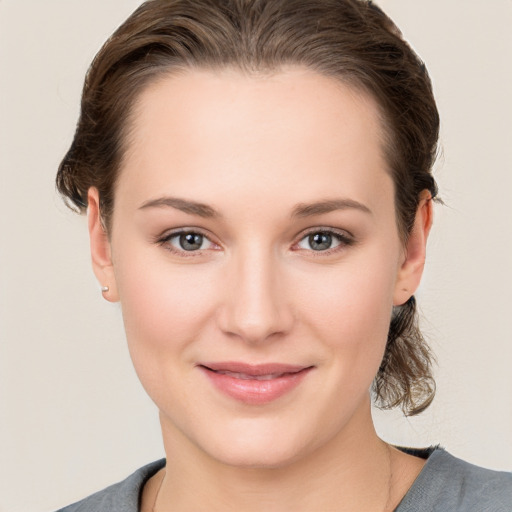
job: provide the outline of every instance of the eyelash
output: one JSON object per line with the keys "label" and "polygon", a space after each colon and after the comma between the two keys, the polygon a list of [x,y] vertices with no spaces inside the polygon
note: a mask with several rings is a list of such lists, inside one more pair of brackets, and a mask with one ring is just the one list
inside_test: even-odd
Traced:
{"label": "eyelash", "polygon": [[203,250],[190,251],[180,250],[174,247],[170,244],[170,240],[184,234],[192,234],[199,235],[214,244],[210,239],[207,234],[196,228],[183,228],[166,234],[162,237],[158,238],[157,243],[172,253],[186,258],[191,257],[195,257],[199,256],[203,254]]}
{"label": "eyelash", "polygon": [[[298,241],[294,243],[294,247],[313,234],[326,234],[331,236],[339,242],[339,245],[322,251],[316,251],[312,249],[297,249],[309,251],[313,257],[320,257],[330,255],[353,245],[357,242],[351,234],[333,229],[320,227],[311,229],[305,232]],[[178,249],[169,244],[171,240],[184,234],[192,234],[199,235],[213,244],[217,245],[211,241],[207,234],[196,228],[185,229],[185,228],[168,233],[157,239],[157,243],[172,253],[186,258],[199,256],[203,254],[204,250],[187,251]]]}
{"label": "eyelash", "polygon": [[350,233],[343,231],[336,230],[332,228],[325,228],[321,227],[311,229],[305,232],[298,241],[293,245],[295,246],[313,234],[326,234],[331,236],[339,242],[339,245],[322,251],[316,251],[312,249],[302,249],[309,252],[314,257],[325,257],[336,253],[346,248],[354,245],[356,241]]}

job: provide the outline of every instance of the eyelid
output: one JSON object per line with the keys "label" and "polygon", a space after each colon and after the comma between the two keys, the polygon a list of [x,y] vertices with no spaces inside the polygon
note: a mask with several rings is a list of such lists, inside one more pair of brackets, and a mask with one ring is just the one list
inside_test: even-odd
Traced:
{"label": "eyelid", "polygon": [[329,233],[337,235],[347,238],[354,239],[354,236],[349,230],[325,226],[317,226],[308,228],[300,233],[296,239],[301,240],[306,236],[307,236],[313,233]]}

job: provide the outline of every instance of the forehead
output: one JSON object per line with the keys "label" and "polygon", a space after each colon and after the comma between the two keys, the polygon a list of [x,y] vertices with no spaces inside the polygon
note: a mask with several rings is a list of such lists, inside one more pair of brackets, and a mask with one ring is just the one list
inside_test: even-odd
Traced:
{"label": "forehead", "polygon": [[194,194],[209,203],[208,192],[215,190],[218,200],[225,193],[236,191],[237,196],[265,197],[269,200],[281,189],[281,200],[308,200],[315,196],[339,192],[361,201],[378,194],[382,183],[390,184],[382,149],[383,139],[378,107],[371,97],[347,85],[304,68],[294,67],[270,74],[248,74],[228,69],[218,71],[190,70],[159,78],[141,93],[132,112],[124,160],[117,189],[132,189],[141,201],[172,190],[177,190],[186,195],[187,187],[192,187]]}

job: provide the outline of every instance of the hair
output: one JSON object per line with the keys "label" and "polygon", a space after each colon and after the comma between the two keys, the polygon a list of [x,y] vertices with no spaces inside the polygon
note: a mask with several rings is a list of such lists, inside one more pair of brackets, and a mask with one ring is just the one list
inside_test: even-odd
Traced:
{"label": "hair", "polygon": [[[394,183],[397,224],[401,238],[405,243],[412,228],[422,192],[426,189],[434,199],[438,190],[431,171],[437,152],[439,117],[432,91],[432,85],[424,64],[404,40],[395,24],[372,1],[354,0],[150,0],[143,3],[116,31],[97,54],[87,73],[82,96],[81,113],[73,142],[59,167],[56,184],[68,205],[82,213],[87,209],[87,192],[91,186],[99,190],[101,215],[106,231],[110,233],[116,183],[128,138],[130,118],[135,103],[145,87],[159,78],[180,70],[194,68],[214,70],[231,67],[246,73],[276,72],[288,65],[299,65],[347,84],[372,96],[379,106],[383,128],[385,158]],[[406,415],[419,414],[432,402],[435,390],[432,368],[433,357],[418,327],[415,298],[393,309],[385,354],[372,388],[376,405],[382,408],[401,407]]]}

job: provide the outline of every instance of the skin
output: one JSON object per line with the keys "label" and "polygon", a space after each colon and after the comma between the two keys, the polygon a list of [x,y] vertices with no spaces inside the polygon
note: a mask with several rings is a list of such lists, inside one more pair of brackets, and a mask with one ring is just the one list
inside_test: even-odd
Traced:
{"label": "skin", "polygon": [[[100,221],[97,190],[89,190],[89,225],[93,266],[99,282],[110,287],[104,298],[121,303],[131,357],[142,384],[159,409],[168,464],[166,470],[152,478],[143,492],[143,510],[151,510],[161,483],[156,510],[377,510],[390,510],[399,502],[423,466],[423,461],[391,448],[376,436],[371,417],[369,389],[383,357],[392,306],[402,304],[415,292],[421,277],[432,214],[428,193],[422,194],[413,230],[406,244],[399,238],[394,207],[394,187],[384,161],[378,108],[372,98],[333,80],[297,66],[268,75],[245,75],[235,70],[211,71],[192,70],[158,80],[142,93],[131,117],[132,126],[116,190],[111,234],[106,234]],[[217,391],[195,365],[201,361],[275,362],[315,366],[297,388],[269,404],[255,406],[242,403]],[[161,203],[148,205],[165,196],[207,204],[219,214],[208,218]],[[342,208],[307,216],[291,216],[296,206],[334,199],[345,200]],[[206,235],[200,250],[185,252],[172,231],[183,228]],[[332,229],[345,238],[332,237],[331,249],[314,251],[307,235]]]}

